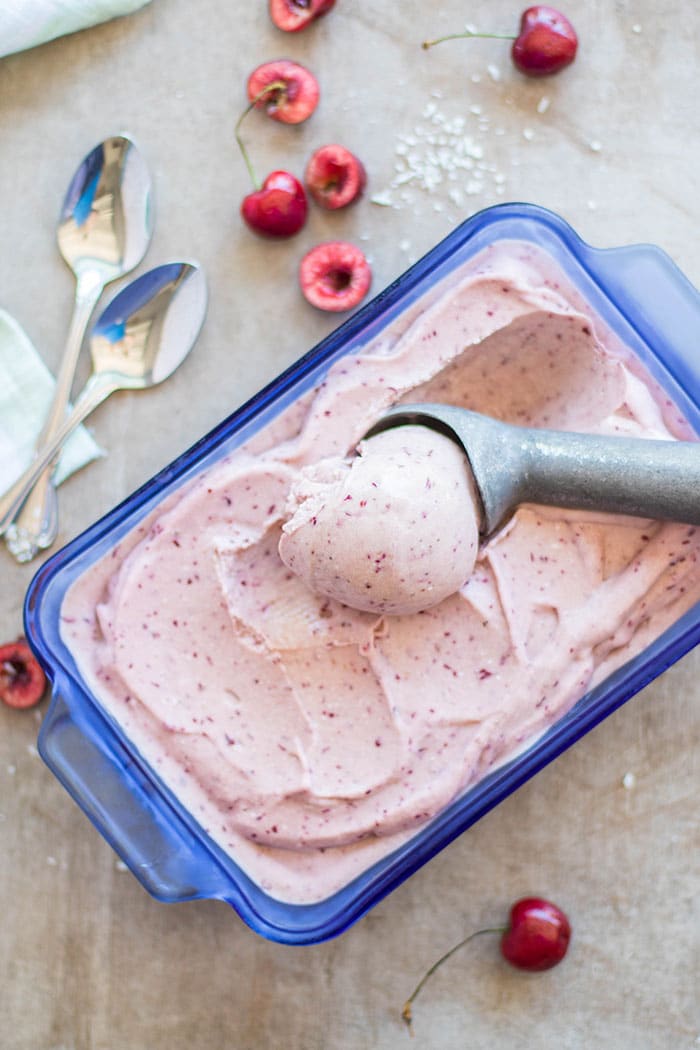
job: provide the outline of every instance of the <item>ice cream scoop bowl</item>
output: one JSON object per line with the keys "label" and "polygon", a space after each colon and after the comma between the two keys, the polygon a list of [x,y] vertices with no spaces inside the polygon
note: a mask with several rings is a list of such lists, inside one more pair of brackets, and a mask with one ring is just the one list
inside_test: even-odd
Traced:
{"label": "ice cream scoop bowl", "polygon": [[579,510],[599,511],[700,525],[700,442],[641,439],[513,426],[475,412],[446,404],[418,403],[394,406],[367,432],[366,439],[390,428],[405,425],[423,425],[441,432],[455,440],[466,453],[482,505],[481,535],[487,537],[494,533],[520,503],[535,503]]}

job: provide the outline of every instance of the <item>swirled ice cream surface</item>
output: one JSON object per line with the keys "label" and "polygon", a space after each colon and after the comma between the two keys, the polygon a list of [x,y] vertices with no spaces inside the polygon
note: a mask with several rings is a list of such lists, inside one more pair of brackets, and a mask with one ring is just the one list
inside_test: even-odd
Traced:
{"label": "swirled ice cream surface", "polygon": [[398,617],[361,612],[313,593],[279,558],[278,546],[290,493],[301,470],[328,457],[347,456],[388,405],[402,401],[440,401],[470,408],[515,424],[672,440],[689,435],[677,411],[568,284],[551,259],[531,244],[500,242],[469,261],[360,350],[335,361],[319,386],[253,437],[179,490],[71,585],[62,607],[61,634],[95,696],[204,830],[271,896],[295,903],[324,899],[414,834],[460,794],[551,726],[591,687],[646,647],[700,598],[700,533],[689,526],[525,506],[480,550],[474,571],[460,591],[425,612]]}

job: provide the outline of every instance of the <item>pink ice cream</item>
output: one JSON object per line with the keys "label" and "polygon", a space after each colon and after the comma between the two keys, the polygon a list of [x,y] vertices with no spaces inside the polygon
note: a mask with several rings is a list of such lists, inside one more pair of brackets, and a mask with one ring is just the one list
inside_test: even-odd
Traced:
{"label": "pink ice cream", "polygon": [[[381,611],[359,611],[311,589],[277,553],[290,499],[329,458],[351,456],[363,435],[391,404],[403,401],[446,401],[524,425],[659,438],[689,437],[678,412],[573,290],[548,257],[528,243],[500,242],[442,281],[360,351],[336,360],[322,383],[241,447],[180,488],[72,586],[63,604],[61,633],[91,689],[142,754],[208,833],[272,896],[296,902],[322,900],[422,828],[452,800],[551,726],[589,689],[650,644],[700,598],[700,529],[678,525],[523,506],[478,552],[476,566],[451,595],[420,614],[386,616]],[[427,496],[420,549],[439,538],[462,543],[454,584],[473,555],[474,532],[461,533],[469,502],[462,489],[443,529]],[[446,580],[451,551],[433,546],[426,578]],[[356,554],[374,553],[372,530],[356,520],[364,539]],[[348,578],[361,581],[349,534]]]}
{"label": "pink ice cream", "polygon": [[404,616],[428,609],[460,590],[474,568],[478,549],[479,511],[472,478],[464,452],[453,440],[423,426],[404,426],[378,434],[360,444],[357,457],[324,460],[303,469],[292,487],[288,508],[291,518],[283,525],[279,548],[280,559],[315,592],[362,611]]}

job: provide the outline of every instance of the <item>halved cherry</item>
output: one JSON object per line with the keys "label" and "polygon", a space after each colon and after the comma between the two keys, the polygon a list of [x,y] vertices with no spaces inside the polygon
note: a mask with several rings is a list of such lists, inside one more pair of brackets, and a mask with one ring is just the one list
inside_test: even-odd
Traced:
{"label": "halved cherry", "polygon": [[327,209],[332,210],[344,207],[356,200],[363,192],[366,182],[366,173],[364,167],[357,157],[346,148],[337,144],[329,144],[318,149],[313,153],[307,165],[304,178],[307,189],[317,204]]}
{"label": "halved cherry", "polygon": [[280,122],[290,124],[298,124],[309,118],[318,104],[320,93],[319,85],[314,75],[303,65],[286,59],[280,59],[264,63],[255,69],[248,78],[247,87],[248,98],[257,108],[264,109],[271,118]]}
{"label": "halved cherry", "polygon": [[269,11],[271,19],[277,28],[287,32],[297,32],[303,30],[312,22],[326,13],[333,7],[335,0],[269,0]]}
{"label": "halved cherry", "polygon": [[27,708],[33,706],[41,700],[46,688],[46,677],[42,669],[24,638],[20,638],[13,642],[0,646],[0,699],[10,706],[16,708]]}
{"label": "halved cherry", "polygon": [[371,269],[363,253],[355,246],[347,242],[333,241],[320,244],[310,250],[301,261],[299,275],[302,293],[309,303],[321,310],[337,312],[353,309],[366,295],[371,283]]}

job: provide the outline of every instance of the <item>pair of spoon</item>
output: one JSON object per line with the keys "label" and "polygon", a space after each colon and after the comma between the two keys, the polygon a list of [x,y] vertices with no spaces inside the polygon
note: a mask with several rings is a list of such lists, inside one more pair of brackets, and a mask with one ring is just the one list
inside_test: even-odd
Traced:
{"label": "pair of spoon", "polygon": [[132,271],[143,259],[152,235],[151,184],[146,164],[133,142],[122,134],[103,141],[85,157],[71,181],[63,203],[58,228],[58,248],[77,279],[74,310],[51,405],[38,441],[33,462],[0,501],[0,536],[5,535],[8,547],[18,561],[27,561],[54,542],[58,529],[57,498],[52,478],[61,447],[76,427],[109,395],[119,389],[144,389],[165,380],[185,358],[193,345],[203,322],[207,297],[203,274],[194,263],[173,263],[158,267],[134,281],[113,299],[94,326],[90,338],[93,372],[69,416],[66,411],[81,349],[91,315],[106,285]]}

